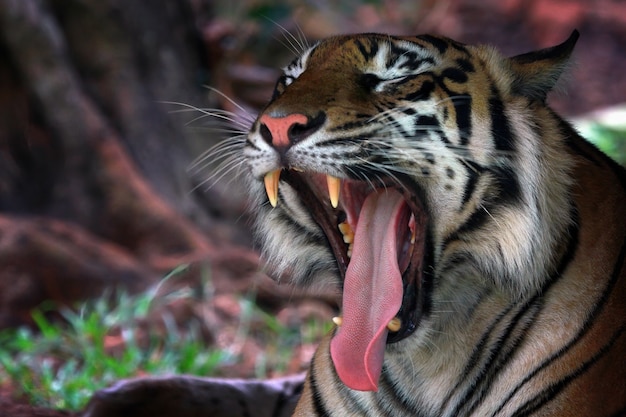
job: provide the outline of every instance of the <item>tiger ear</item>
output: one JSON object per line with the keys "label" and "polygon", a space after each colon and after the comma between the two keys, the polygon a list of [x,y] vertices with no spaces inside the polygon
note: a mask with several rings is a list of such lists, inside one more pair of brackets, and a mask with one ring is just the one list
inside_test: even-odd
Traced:
{"label": "tiger ear", "polygon": [[541,101],[545,101],[548,92],[551,91],[568,65],[571,54],[576,43],[579,37],[579,32],[575,29],[567,40],[559,45],[519,55],[509,58],[510,66],[514,76],[512,88],[513,93],[537,100]]}

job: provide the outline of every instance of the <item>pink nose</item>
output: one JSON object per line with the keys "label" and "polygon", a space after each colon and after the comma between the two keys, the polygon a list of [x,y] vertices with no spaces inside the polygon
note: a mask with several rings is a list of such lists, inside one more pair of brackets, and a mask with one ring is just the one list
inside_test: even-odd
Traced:
{"label": "pink nose", "polygon": [[298,125],[306,126],[308,119],[305,115],[299,114],[293,114],[283,117],[279,117],[275,118],[265,114],[260,118],[261,130],[265,126],[269,132],[269,138],[265,138],[269,143],[276,147],[288,147],[291,141],[289,135],[290,130],[293,126]]}
{"label": "pink nose", "polygon": [[263,114],[259,120],[260,124],[260,133],[264,140],[276,148],[281,148],[284,150],[288,148],[292,145],[307,138],[321,128],[324,124],[326,120],[326,116],[322,111],[314,117],[310,118],[303,114],[296,113],[281,117],[273,117],[268,114]]}

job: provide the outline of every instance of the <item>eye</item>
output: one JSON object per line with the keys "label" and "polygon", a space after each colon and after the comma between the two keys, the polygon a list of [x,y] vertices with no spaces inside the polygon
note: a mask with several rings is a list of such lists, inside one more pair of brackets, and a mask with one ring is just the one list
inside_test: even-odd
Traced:
{"label": "eye", "polygon": [[373,90],[383,81],[380,77],[375,74],[369,73],[365,73],[360,76],[359,83],[365,88],[369,90]]}

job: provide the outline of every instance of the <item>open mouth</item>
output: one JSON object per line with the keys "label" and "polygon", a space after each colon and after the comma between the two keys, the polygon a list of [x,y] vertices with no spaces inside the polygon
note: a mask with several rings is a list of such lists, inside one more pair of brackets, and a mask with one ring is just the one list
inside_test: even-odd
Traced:
{"label": "open mouth", "polygon": [[265,175],[266,190],[272,206],[278,204],[278,183],[280,178],[293,188],[324,232],[335,257],[343,282],[343,295],[342,316],[334,319],[339,327],[331,343],[331,353],[340,377],[350,388],[375,391],[386,345],[403,340],[415,331],[424,312],[428,283],[426,270],[431,258],[426,242],[428,216],[422,201],[396,178],[392,181],[383,178],[373,181],[342,180],[323,174],[298,172],[293,170],[277,170]]}

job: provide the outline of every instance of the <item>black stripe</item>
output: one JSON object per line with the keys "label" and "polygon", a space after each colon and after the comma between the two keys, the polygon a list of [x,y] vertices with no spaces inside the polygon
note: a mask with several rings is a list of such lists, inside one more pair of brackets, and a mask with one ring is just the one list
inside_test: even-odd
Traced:
{"label": "black stripe", "polygon": [[452,95],[451,97],[453,101],[456,115],[456,123],[460,138],[460,144],[466,147],[469,143],[469,139],[472,134],[472,125],[471,121],[472,107],[472,97],[467,94],[463,94],[459,95]]}
{"label": "black stripe", "polygon": [[441,38],[431,35],[426,34],[420,35],[415,37],[420,40],[428,43],[438,49],[439,53],[444,54],[447,50],[449,46],[449,42]]}
{"label": "black stripe", "polygon": [[466,170],[468,179],[467,180],[463,191],[461,207],[460,210],[463,210],[465,206],[469,201],[475,190],[479,179],[485,168],[474,162],[467,160],[463,165]]}
{"label": "black stripe", "polygon": [[324,405],[317,381],[316,376],[315,359],[311,365],[308,377],[309,381],[309,387],[311,392],[311,396],[313,403],[315,415],[321,417],[331,417],[329,412]]}
{"label": "black stripe", "polygon": [[421,85],[418,90],[412,92],[401,98],[400,100],[415,101],[424,100],[430,97],[435,88],[434,82],[430,80],[425,80]]}
{"label": "black stripe", "polygon": [[467,82],[468,78],[467,73],[461,69],[452,67],[444,69],[441,73],[441,77],[449,79],[454,82],[462,84]]}
{"label": "black stripe", "polygon": [[[492,386],[492,382],[509,361],[513,355],[517,352],[523,341],[527,331],[532,326],[532,321],[538,313],[541,305],[540,296],[538,294],[525,304],[524,304],[499,338],[497,343],[491,349],[491,359],[481,371],[476,381],[465,394],[463,400],[459,402],[457,407],[452,415],[471,415]],[[522,322],[521,326],[518,325]]]}
{"label": "black stripe", "polygon": [[466,384],[473,371],[479,366],[480,359],[485,357],[485,348],[495,329],[508,314],[514,306],[510,305],[497,316],[482,335],[478,343],[474,348],[470,357],[458,381],[442,403],[439,414],[443,415],[443,411],[445,410],[453,395],[460,390],[462,386]]}
{"label": "black stripe", "polygon": [[[368,38],[364,39],[360,38],[354,39],[354,41],[359,51],[363,57],[366,61],[370,61],[378,52],[379,48],[378,40]],[[363,40],[367,41],[368,45],[363,44]]]}
{"label": "black stripe", "polygon": [[473,101],[471,95],[464,93],[459,93],[446,87],[445,79],[447,78],[455,80],[460,83],[461,83],[464,78],[466,81],[467,75],[459,69],[448,68],[440,76],[434,77],[437,84],[448,96],[452,101],[455,109],[457,129],[461,140],[461,145],[467,145],[472,132],[471,113],[472,115],[472,103]]}
{"label": "black stripe", "polygon": [[[472,213],[466,221],[454,232],[447,237],[444,241],[442,245],[444,251],[451,242],[461,239],[461,235],[475,230],[486,223],[490,219],[486,209],[479,209]],[[469,261],[470,257],[469,255],[466,257],[459,257],[458,262]]]}
{"label": "black stripe", "polygon": [[396,131],[400,133],[400,137],[404,138],[408,138],[412,136],[405,130],[403,126],[396,118],[391,112],[390,114],[385,117],[389,122],[396,130]]}
{"label": "black stripe", "polygon": [[369,39],[369,47],[370,45],[369,58],[367,55],[366,58],[370,60],[375,56],[376,56],[379,50],[379,41],[374,39]]}
{"label": "black stripe", "polygon": [[514,413],[512,417],[526,417],[530,416],[561,393],[571,382],[586,372],[599,360],[607,353],[620,336],[624,335],[624,327],[620,327],[613,335],[609,341],[595,354],[574,371],[557,382],[552,384],[526,403]]}
{"label": "black stripe", "polygon": [[[414,407],[411,403],[407,402],[405,398],[410,396],[405,395],[397,389],[401,387],[408,387],[403,383],[394,383],[390,378],[390,373],[385,365],[382,371],[382,375],[379,381],[379,392],[377,396],[377,402],[382,409],[389,408],[395,410],[402,411],[401,415],[408,415],[416,417],[426,417],[424,413],[419,409]],[[385,403],[393,400],[394,406],[392,407]],[[400,413],[396,413],[395,415],[400,415]]]}
{"label": "black stripe", "polygon": [[369,54],[365,46],[361,40],[361,39],[356,38],[358,39],[355,39],[355,43],[357,47],[357,48],[365,60],[368,60],[369,58]]}
{"label": "black stripe", "polygon": [[[626,254],[626,240],[623,243],[610,279],[606,287],[601,296],[597,301],[594,309],[589,315],[578,333],[566,344],[560,349],[545,360],[519,383],[503,401],[500,406],[492,416],[494,416],[501,411],[517,392],[540,372],[547,368],[552,364],[565,355],[570,350],[586,335],[601,312],[615,285],[620,276]],[[569,263],[577,253],[570,247],[567,252],[564,260]],[[576,235],[576,249],[578,248],[577,233]]]}
{"label": "black stripe", "polygon": [[459,51],[467,55],[471,55],[465,44],[462,43],[454,40],[449,39],[450,46],[451,46],[458,51]]}
{"label": "black stripe", "polygon": [[460,68],[462,70],[466,72],[475,72],[475,68],[473,64],[468,60],[463,58],[457,58],[455,61]]}
{"label": "black stripe", "polygon": [[[532,319],[538,314],[543,304],[540,297],[556,282],[572,259],[577,245],[577,227],[574,223],[570,228],[568,235],[569,236],[567,248],[555,272],[546,283],[540,292],[536,295],[523,306],[507,328],[503,336],[499,338],[500,342],[490,357],[494,357],[493,353],[496,352],[495,359],[489,363],[489,368],[485,369],[481,376],[483,381],[481,390],[476,391],[478,384],[474,385],[472,390],[468,392],[461,404],[465,403],[471,394],[475,397],[472,406],[468,409],[463,410],[462,415],[468,415],[472,413],[479,404],[479,402],[490,389],[492,385],[487,385],[504,367],[504,366],[521,345],[528,329],[532,323]],[[526,318],[525,323],[522,328],[517,330],[518,335],[513,341],[513,343],[506,343],[516,329],[518,324],[524,318]],[[529,306],[535,306],[535,309],[531,311],[533,317],[525,317],[529,311]],[[457,415],[459,411],[458,406],[453,415]],[[508,346],[507,350],[502,349]]]}
{"label": "black stripe", "polygon": [[513,167],[501,165],[503,166],[493,166],[490,171],[494,174],[494,179],[496,183],[496,186],[499,192],[499,196],[498,200],[500,204],[507,203],[522,203],[521,194],[521,188],[516,170]]}
{"label": "black stripe", "polygon": [[[490,347],[490,360],[476,379],[476,383],[472,384],[462,400],[458,404],[452,415],[471,415],[492,387],[491,383],[499,373],[503,370],[510,359],[522,345],[528,330],[533,325],[533,320],[544,306],[542,296],[559,278],[571,260],[577,243],[577,229],[575,225],[570,228],[567,248],[555,272],[536,295],[523,305],[513,319],[508,325],[503,334],[497,338],[498,343]],[[523,320],[521,328],[518,324]]]}
{"label": "black stripe", "polygon": [[399,47],[395,44],[391,44],[389,53],[387,57],[386,66],[388,68],[392,68],[396,65],[401,56],[407,59],[400,68],[408,67],[414,70],[419,67],[420,62],[416,53],[405,48]]}
{"label": "black stripe", "polygon": [[[365,60],[368,61],[371,57],[370,53],[365,46],[365,45],[361,39],[357,38],[354,42],[355,43],[357,48]],[[372,43],[370,43],[371,47]]]}
{"label": "black stripe", "polygon": [[419,141],[430,136],[430,133],[433,132],[441,133],[441,131],[438,119],[434,116],[428,116],[422,115],[415,118],[414,127],[415,127],[414,134],[409,138],[414,141]]}
{"label": "black stripe", "polygon": [[489,106],[491,121],[491,136],[493,137],[496,149],[500,151],[511,152],[515,150],[514,138],[511,129],[509,121],[505,113],[505,107],[500,97],[500,93],[495,86],[492,86],[492,94],[489,100]]}

